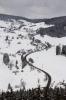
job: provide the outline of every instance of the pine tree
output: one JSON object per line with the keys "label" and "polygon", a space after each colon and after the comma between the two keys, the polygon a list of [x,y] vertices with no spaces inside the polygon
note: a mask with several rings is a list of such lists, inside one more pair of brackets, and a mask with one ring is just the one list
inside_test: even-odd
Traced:
{"label": "pine tree", "polygon": [[59,45],[57,46],[56,47],[56,55],[60,55],[61,53],[61,49]]}

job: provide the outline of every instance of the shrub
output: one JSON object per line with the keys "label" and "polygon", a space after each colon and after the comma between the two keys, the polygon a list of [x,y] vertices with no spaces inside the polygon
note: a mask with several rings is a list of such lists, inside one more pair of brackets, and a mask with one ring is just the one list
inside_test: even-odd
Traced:
{"label": "shrub", "polygon": [[63,45],[62,50],[62,54],[65,55],[66,55],[66,45]]}
{"label": "shrub", "polygon": [[56,47],[56,55],[60,55],[61,53],[61,49],[59,45],[57,46]]}
{"label": "shrub", "polygon": [[3,56],[3,61],[5,65],[8,65],[9,61],[10,61],[9,56],[6,52]]}
{"label": "shrub", "polygon": [[33,59],[31,58],[29,58],[29,62],[34,63]]}

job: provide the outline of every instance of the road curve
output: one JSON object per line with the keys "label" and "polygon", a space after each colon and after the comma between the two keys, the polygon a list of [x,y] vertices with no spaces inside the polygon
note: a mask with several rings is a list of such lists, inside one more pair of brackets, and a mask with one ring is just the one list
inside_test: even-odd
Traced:
{"label": "road curve", "polygon": [[38,51],[31,52],[25,55],[25,60],[27,63],[29,65],[33,67],[38,70],[39,70],[45,74],[46,74],[46,75],[48,78],[48,80],[45,93],[45,98],[47,95],[47,93],[49,89],[51,82],[51,78],[50,74],[43,70],[35,66],[27,60],[27,58],[30,54],[41,51],[42,50],[38,50]]}

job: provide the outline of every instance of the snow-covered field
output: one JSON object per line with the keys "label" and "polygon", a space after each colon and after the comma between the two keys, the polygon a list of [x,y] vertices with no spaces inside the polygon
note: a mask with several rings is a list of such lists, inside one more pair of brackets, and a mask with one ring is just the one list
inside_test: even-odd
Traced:
{"label": "snow-covered field", "polygon": [[[16,90],[22,88],[22,84],[24,81],[25,85],[26,90],[27,89],[31,88],[35,88],[40,84],[41,87],[46,86],[47,81],[43,81],[45,80],[45,76],[41,71],[41,73],[36,70],[37,69],[31,70],[31,67],[28,65],[25,66],[23,70],[22,69],[22,65],[21,56],[24,52],[28,53],[28,50],[33,50],[33,52],[36,48],[37,47],[33,45],[30,43],[34,40],[30,39],[29,34],[35,34],[37,29],[39,29],[41,27],[45,28],[53,26],[51,25],[47,25],[43,22],[39,23],[34,23],[28,22],[24,20],[21,20],[17,21],[13,20],[12,22],[0,21],[0,88],[1,92],[2,90],[6,91],[9,83],[10,83],[14,90]],[[47,50],[45,50],[38,52],[32,54],[27,57],[27,59],[28,61],[28,58],[32,58],[34,60],[34,64],[35,66],[40,68],[48,72],[52,77],[52,81],[54,81],[58,82],[64,80],[62,79],[66,80],[65,73],[66,57],[62,56],[56,56],[55,51],[56,45],[61,44],[66,44],[66,37],[62,38],[54,38],[47,36],[42,37],[39,35],[34,36],[35,39],[41,40],[41,43],[49,42],[53,47],[46,51]],[[5,65],[3,61],[3,57],[4,53],[8,53],[10,60],[9,64],[7,65]],[[18,61],[18,69],[14,66],[16,66],[16,61]],[[16,53],[20,51],[20,55],[19,53]]]}
{"label": "snow-covered field", "polygon": [[55,85],[58,83],[63,81],[64,79],[66,82],[66,57],[62,56],[58,55],[60,56],[57,56],[55,51],[55,47],[52,47],[52,48],[46,51],[46,50],[39,52],[37,52],[33,54],[29,55],[27,59],[32,58],[34,61],[34,65],[38,67],[39,68],[43,69],[44,70],[50,74],[52,78],[52,82],[55,81]]}

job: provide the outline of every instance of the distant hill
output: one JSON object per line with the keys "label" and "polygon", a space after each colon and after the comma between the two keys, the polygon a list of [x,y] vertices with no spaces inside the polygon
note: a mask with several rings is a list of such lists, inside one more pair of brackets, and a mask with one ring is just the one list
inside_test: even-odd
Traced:
{"label": "distant hill", "polygon": [[30,19],[25,17],[19,16],[10,15],[6,14],[0,14],[0,20],[4,20],[13,19],[20,20],[18,19],[26,20],[30,22],[37,23],[41,22],[45,22],[47,24],[60,24],[61,23],[66,24],[66,16],[56,17],[48,19],[44,18],[45,19]]}
{"label": "distant hill", "polygon": [[46,34],[52,37],[56,37],[60,38],[66,36],[66,16],[61,16],[63,17],[57,17],[49,19],[46,19],[45,22],[47,24],[52,25],[50,24],[54,25],[54,26],[47,28],[40,28],[38,32],[40,35],[46,35]]}
{"label": "distant hill", "polygon": [[25,17],[17,16],[10,15],[4,14],[0,14],[0,20],[8,21],[12,21],[12,19],[19,20],[25,20],[29,22],[36,23],[44,22],[49,25],[54,25],[54,26],[46,28],[42,28],[42,27],[36,32],[41,35],[42,35],[42,36],[47,34],[48,35],[52,37],[58,37],[58,38],[66,36],[66,16],[57,17],[48,19],[30,19]]}
{"label": "distant hill", "polygon": [[45,21],[47,19],[31,19],[24,17],[11,15],[5,14],[0,14],[0,20],[9,20],[13,19],[18,20],[27,20],[25,21],[36,23]]}
{"label": "distant hill", "polygon": [[59,24],[63,24],[64,25],[65,24],[66,26],[66,16],[60,16],[62,17],[58,17],[47,19],[45,21],[46,24],[55,24],[55,25]]}

